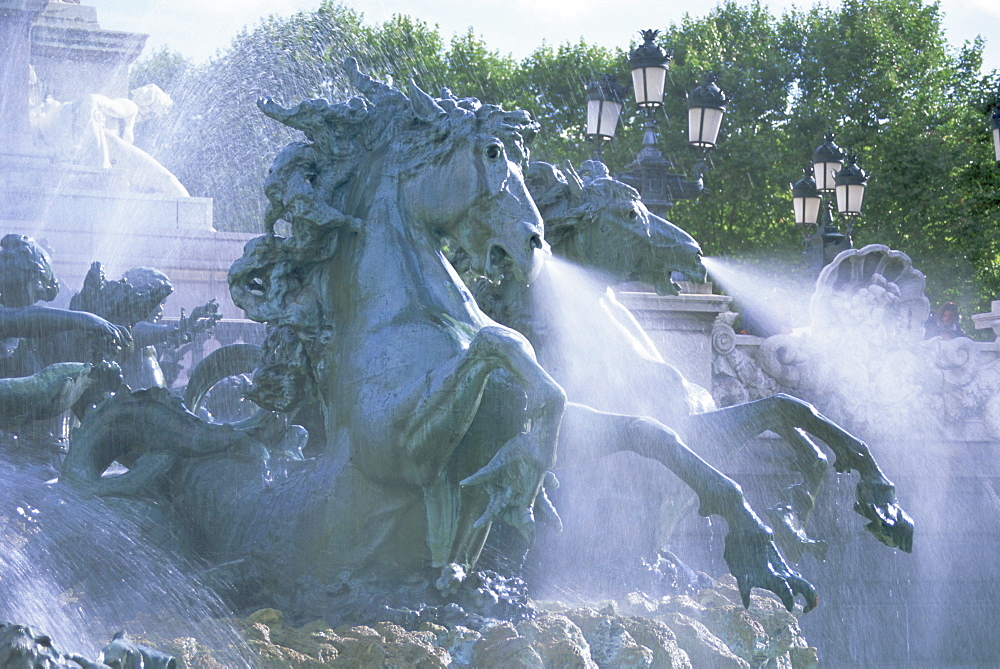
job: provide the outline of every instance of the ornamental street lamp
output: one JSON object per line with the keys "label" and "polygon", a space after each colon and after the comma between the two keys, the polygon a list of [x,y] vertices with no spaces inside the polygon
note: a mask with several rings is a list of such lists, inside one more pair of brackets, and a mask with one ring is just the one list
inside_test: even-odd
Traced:
{"label": "ornamental street lamp", "polygon": [[803,177],[792,186],[794,218],[796,224],[802,226],[816,226],[819,216],[820,206],[822,199],[814,177],[813,167],[805,167],[803,171]]}
{"label": "ornamental street lamp", "polygon": [[[704,189],[702,177],[705,153],[715,147],[725,108],[725,96],[715,83],[715,74],[707,75],[704,84],[691,93],[688,99],[689,144],[702,150],[702,160],[696,167],[696,178],[690,181],[685,175],[674,173],[675,165],[658,148],[657,112],[663,105],[667,71],[671,55],[654,42],[659,30],[640,30],[644,42],[630,52],[628,63],[630,68],[636,105],[644,112],[642,147],[634,161],[624,168],[619,178],[637,189],[647,207],[661,215],[678,199],[696,198]],[[613,79],[606,75],[602,82],[593,82],[588,87],[588,120],[587,135],[599,146],[612,138],[615,132],[602,131],[597,119],[615,110],[604,111],[617,98],[608,90]]]}
{"label": "ornamental street lamp", "polygon": [[869,175],[857,163],[857,156],[851,152],[848,157],[846,165],[835,174],[835,186],[838,211],[842,216],[855,217],[860,215],[865,191]]}
{"label": "ornamental street lamp", "polygon": [[603,143],[614,138],[624,103],[625,89],[614,79],[613,75],[604,75],[601,80],[590,83],[587,88],[587,137],[595,142],[595,159],[603,162],[601,152]]}
{"label": "ornamental street lamp", "polygon": [[717,75],[713,72],[706,74],[703,85],[696,88],[688,97],[688,116],[689,144],[705,151],[715,147],[725,110],[726,97],[716,84]]}
{"label": "ornamental street lamp", "polygon": [[[853,152],[849,155],[834,143],[834,133],[827,133],[823,144],[812,153],[812,166],[804,169],[804,177],[792,186],[793,211],[796,224],[802,227],[804,251],[810,269],[817,273],[828,264],[842,251],[853,247],[853,219],[860,214],[869,175],[857,163],[857,157]],[[837,212],[845,218],[845,233],[841,232],[834,221],[832,196],[836,193]]]}
{"label": "ornamental street lamp", "polygon": [[662,106],[668,65],[672,55],[654,43],[655,38],[659,34],[659,30],[645,30],[640,32],[644,40],[643,44],[635,48],[629,55],[628,63],[631,71],[636,104],[647,111],[647,118],[657,108]]}
{"label": "ornamental street lamp", "polygon": [[813,168],[819,190],[824,191],[834,190],[834,176],[842,167],[845,157],[844,151],[834,143],[835,136],[832,132],[825,135],[825,142],[813,152],[812,157]]}

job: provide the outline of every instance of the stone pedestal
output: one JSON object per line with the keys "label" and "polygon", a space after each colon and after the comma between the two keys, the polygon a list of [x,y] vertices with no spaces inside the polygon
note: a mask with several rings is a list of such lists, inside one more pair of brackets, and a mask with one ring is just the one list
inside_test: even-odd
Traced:
{"label": "stone pedestal", "polygon": [[140,54],[149,35],[106,30],[99,25],[95,7],[59,2],[49,2],[34,24],[31,41],[31,61],[39,81],[42,95],[50,95],[58,101],[76,100],[87,94],[100,94],[112,98],[128,97],[128,68]]}
{"label": "stone pedestal", "polygon": [[634,315],[653,340],[666,361],[678,368],[687,379],[709,389],[712,385],[712,356],[711,337],[713,322],[718,314],[729,310],[732,298],[728,296],[705,294],[682,294],[675,296],[664,296],[642,292],[617,292],[617,297]]}
{"label": "stone pedestal", "polygon": [[971,317],[976,329],[992,329],[995,335],[1000,336],[1000,300],[995,300],[991,302],[991,311],[987,313],[975,314]]}
{"label": "stone pedestal", "polygon": [[109,278],[119,278],[122,272],[134,266],[152,266],[165,272],[175,284],[175,295],[169,299],[167,314],[177,313],[181,306],[189,309],[216,296],[226,317],[241,318],[244,314],[228,299],[227,271],[232,262],[242,254],[242,247],[253,235],[245,233],[221,233],[212,229],[212,201],[208,198],[180,198],[134,193],[114,187],[109,171],[54,162],[38,157],[0,155],[0,230],[33,236],[50,248],[56,273],[64,287],[57,305],[62,306],[80,286],[92,262],[101,261]]}

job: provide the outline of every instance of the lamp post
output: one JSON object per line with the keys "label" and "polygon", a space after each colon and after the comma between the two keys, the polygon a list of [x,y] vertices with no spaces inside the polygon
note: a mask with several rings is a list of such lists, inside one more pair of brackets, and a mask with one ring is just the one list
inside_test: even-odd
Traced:
{"label": "lamp post", "polygon": [[722,120],[726,109],[726,96],[716,84],[717,75],[713,72],[705,74],[704,83],[693,91],[688,97],[688,115],[689,145],[700,148],[704,152],[715,147]]}
{"label": "lamp post", "polygon": [[835,174],[842,168],[846,153],[834,143],[835,135],[830,131],[824,136],[825,142],[812,153],[812,160],[813,170],[817,180],[817,186],[820,191],[833,191]]}
{"label": "lamp post", "polygon": [[816,226],[819,216],[819,211],[822,200],[814,175],[814,169],[806,166],[803,170],[803,177],[792,186],[794,219],[797,225],[804,226]]}
{"label": "lamp post", "polygon": [[[619,178],[638,190],[646,206],[657,214],[664,214],[675,200],[695,198],[704,190],[702,176],[704,169],[704,158],[708,150],[715,147],[725,108],[725,96],[715,83],[716,77],[713,73],[706,76],[705,82],[688,96],[689,145],[702,150],[702,160],[696,167],[696,178],[690,181],[685,175],[674,173],[675,165],[658,148],[657,112],[662,108],[666,82],[667,68],[672,56],[654,42],[659,30],[640,30],[644,42],[631,51],[628,59],[636,104],[644,113],[642,146],[634,161],[625,167]],[[588,120],[587,135],[599,146],[613,137],[613,131],[602,131],[597,119],[615,111],[609,108],[616,99],[608,83],[614,80],[606,75],[602,81],[588,85]]]}
{"label": "lamp post", "polygon": [[[812,157],[812,167],[804,168],[804,177],[791,186],[795,223],[802,227],[804,246],[803,253],[811,270],[817,274],[842,251],[853,247],[852,235],[854,218],[860,215],[869,175],[857,163],[857,156],[852,153],[848,155],[834,143],[835,135],[827,133],[823,144],[814,151]],[[838,212],[845,220],[845,232],[841,232],[833,218],[833,197],[835,192]]]}
{"label": "lamp post", "polygon": [[860,215],[864,196],[869,176],[857,163],[857,154],[849,153],[847,160],[847,164],[835,174],[835,186],[838,212],[843,216],[847,217],[848,229],[848,235],[853,227],[853,219]]}

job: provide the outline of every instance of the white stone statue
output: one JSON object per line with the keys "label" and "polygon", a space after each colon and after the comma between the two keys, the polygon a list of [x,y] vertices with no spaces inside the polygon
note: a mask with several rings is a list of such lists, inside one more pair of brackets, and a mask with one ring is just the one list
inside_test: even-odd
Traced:
{"label": "white stone statue", "polygon": [[44,100],[31,105],[30,118],[35,146],[63,161],[113,171],[123,176],[130,191],[176,197],[188,197],[189,193],[173,174],[146,152],[133,145],[135,122],[162,115],[172,104],[171,97],[154,84],[148,84],[132,91],[131,98],[111,98],[98,94],[88,94],[75,101],[61,102],[48,95]]}

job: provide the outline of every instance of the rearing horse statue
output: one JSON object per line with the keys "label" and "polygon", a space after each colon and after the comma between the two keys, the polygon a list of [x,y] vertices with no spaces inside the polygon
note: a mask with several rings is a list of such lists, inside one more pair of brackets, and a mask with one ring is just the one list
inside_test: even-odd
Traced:
{"label": "rearing horse statue", "polygon": [[[604,278],[601,289],[585,289],[586,277],[573,277],[572,296],[565,295],[566,286],[557,286],[551,263],[529,285],[510,275],[499,282],[477,282],[476,297],[490,316],[524,333],[535,345],[539,360],[565,389],[569,400],[561,431],[558,475],[566,481],[558,500],[567,505],[565,530],[560,537],[546,537],[542,570],[562,572],[565,582],[579,581],[582,573],[595,572],[604,580],[610,565],[620,564],[624,556],[653,552],[668,538],[689,494],[673,479],[636,463],[635,456],[661,464],[697,494],[700,515],[719,514],[728,521],[725,557],[745,599],[755,584],[778,593],[790,609],[794,594],[804,594],[809,608],[814,601],[811,587],[777,556],[762,567],[762,556],[773,550],[770,531],[745,504],[739,486],[704,461],[722,462],[767,429],[778,433],[791,452],[783,460],[804,479],[787,490],[782,501],[769,512],[782,547],[796,561],[804,550],[821,551],[824,545],[809,538],[804,528],[829,461],[813,438],[818,438],[834,453],[837,472],[858,471],[855,510],[869,521],[867,528],[882,544],[912,551],[913,523],[897,502],[894,489],[865,444],[802,400],[784,394],[717,410],[709,393],[691,382],[665,360],[638,321],[605,286],[626,280],[652,284],[660,294],[677,294],[670,276],[675,270],[698,282],[706,277],[698,243],[680,228],[648,211],[633,188],[610,177],[604,164],[592,162],[586,179],[569,166],[563,171],[547,163],[533,162],[525,178],[546,223],[546,233],[555,257],[580,265]],[[596,515],[606,541],[589,548]],[[594,566],[586,570],[578,555],[588,551]],[[586,339],[597,339],[599,346],[580,345]],[[673,515],[663,509],[678,502]],[[579,513],[589,521],[573,522]]]}
{"label": "rearing horse statue", "polygon": [[[540,216],[524,185],[521,168],[537,126],[527,114],[473,101],[435,100],[411,83],[408,95],[365,76],[351,59],[346,70],[363,96],[336,105],[313,99],[288,110],[268,100],[258,105],[265,114],[305,133],[309,141],[290,145],[278,155],[266,184],[268,233],[251,241],[230,270],[231,294],[250,319],[269,323],[264,360],[256,372],[254,399],[265,407],[287,411],[315,399],[322,404],[327,443],[316,459],[278,464],[263,446],[233,427],[205,424],[160,392],[120,394],[92,412],[75,436],[61,479],[98,495],[138,496],[165,485],[161,501],[192,526],[200,552],[215,561],[248,560],[278,588],[293,589],[303,576],[329,585],[344,576],[392,585],[439,569],[438,590],[454,589],[475,563],[493,520],[500,517],[529,533],[545,474],[553,465],[565,393],[537,363],[527,338],[485,316],[440,250],[445,240],[464,249],[485,275],[510,262],[524,281],[534,276],[547,251]],[[462,440],[478,412],[487,380],[500,369],[517,389],[514,420],[522,426],[511,438],[469,444]],[[101,479],[104,468],[114,460],[132,464],[129,473]],[[272,233],[279,219],[292,228],[289,237]]]}

